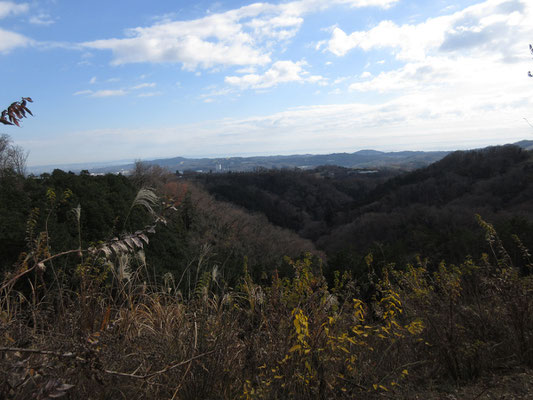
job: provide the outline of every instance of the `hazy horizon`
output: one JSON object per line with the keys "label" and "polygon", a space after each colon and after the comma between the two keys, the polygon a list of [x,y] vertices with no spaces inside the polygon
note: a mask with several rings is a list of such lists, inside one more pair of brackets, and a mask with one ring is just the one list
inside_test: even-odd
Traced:
{"label": "hazy horizon", "polygon": [[[171,159],[175,158],[196,159],[207,159],[238,158],[265,157],[288,156],[297,156],[308,155],[313,156],[317,155],[340,154],[344,153],[349,154],[356,153],[360,151],[379,151],[387,153],[392,152],[420,151],[427,152],[451,152],[461,150],[472,150],[485,147],[502,145],[511,143],[498,143],[494,144],[489,144],[485,146],[457,148],[443,148],[424,150],[409,149],[387,150],[380,150],[373,148],[364,148],[352,150],[329,152],[317,152],[311,153],[299,152],[292,152],[276,154],[272,154],[252,153],[236,155],[209,155],[187,156],[179,155],[166,157],[164,156],[159,157],[157,156],[149,158],[137,158],[116,160],[94,161],[86,161],[70,163],[56,163],[41,165],[36,165],[28,164],[29,169],[34,169],[67,166],[78,166],[78,167],[94,165],[94,167],[107,166],[117,166],[126,165],[138,161],[150,162],[150,161]],[[517,141],[528,140],[532,139],[525,138]]]}

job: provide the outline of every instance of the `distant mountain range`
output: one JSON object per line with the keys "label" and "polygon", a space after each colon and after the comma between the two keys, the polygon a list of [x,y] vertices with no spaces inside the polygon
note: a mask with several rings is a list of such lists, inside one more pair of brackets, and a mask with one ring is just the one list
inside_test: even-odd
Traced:
{"label": "distant mountain range", "polygon": [[[294,168],[305,169],[311,169],[323,165],[332,165],[350,168],[361,168],[368,169],[384,167],[407,170],[411,170],[426,166],[445,157],[451,151],[414,151],[384,152],[372,150],[363,150],[352,153],[336,153],[321,155],[306,154],[245,157],[211,158],[192,158],[178,157],[143,161],[149,165],[158,165],[171,171],[191,172],[222,172],[233,171],[237,172],[250,171],[263,168],[268,169]],[[94,174],[113,173],[120,173],[127,174],[131,172],[134,166],[133,162],[112,162],[108,163],[92,163],[28,167],[28,172],[35,174],[50,172],[55,168],[75,172],[86,170]],[[513,144],[528,150],[533,149],[533,140],[523,140]]]}

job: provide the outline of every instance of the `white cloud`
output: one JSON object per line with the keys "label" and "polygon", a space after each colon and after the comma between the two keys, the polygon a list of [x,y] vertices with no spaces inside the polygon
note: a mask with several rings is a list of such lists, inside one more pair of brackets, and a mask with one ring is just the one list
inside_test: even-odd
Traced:
{"label": "white cloud", "polygon": [[[373,76],[367,70],[359,77],[364,80],[360,82],[353,83],[349,86],[349,90],[362,92],[375,91],[382,93],[415,88],[422,90],[429,90],[437,88],[441,86],[443,82],[450,84],[447,80],[452,72],[442,64],[443,60],[437,59],[428,59],[427,62],[419,63],[409,63],[399,69],[386,72],[382,72],[377,76],[370,80],[367,79]],[[436,70],[434,66],[439,63],[441,63]],[[446,64],[451,68],[450,62]]]}
{"label": "white cloud", "polygon": [[276,61],[263,75],[255,74],[249,74],[241,76],[228,76],[225,78],[225,82],[231,85],[237,86],[242,89],[246,89],[250,88],[259,89],[274,87],[281,83],[296,82],[307,82],[316,83],[326,80],[322,77],[317,75],[311,76],[306,76],[308,73],[302,68],[307,64],[303,61],[296,62],[288,61]]}
{"label": "white cloud", "polygon": [[338,56],[343,56],[353,49],[358,48],[367,51],[374,49],[392,48],[397,59],[405,61],[417,61],[422,60],[429,54],[440,52],[452,53],[465,51],[478,53],[499,52],[508,54],[517,49],[516,37],[518,33],[531,33],[531,6],[523,0],[488,0],[452,14],[428,19],[423,23],[398,25],[392,21],[383,21],[368,31],[358,31],[348,34],[338,27],[334,27],[326,49]]}
{"label": "white cloud", "polygon": [[137,97],[142,97],[140,98],[148,97],[152,97],[162,95],[162,92],[158,91],[156,92],[147,92],[138,94]]}
{"label": "white cloud", "polygon": [[29,5],[26,3],[22,3],[18,4],[11,1],[0,1],[0,18],[4,18],[11,15],[18,15],[16,14],[26,13],[29,9]]}
{"label": "white cloud", "polygon": [[14,49],[18,47],[24,47],[33,44],[33,40],[26,37],[22,35],[17,33],[4,30],[0,28],[0,53],[7,53]]}
{"label": "white cloud", "polygon": [[115,90],[102,90],[96,91],[91,94],[91,97],[110,97],[123,96],[127,94],[127,91],[126,91],[122,89],[117,89]]}
{"label": "white cloud", "polygon": [[347,76],[342,76],[337,78],[333,81],[333,85],[337,85],[353,77]]}
{"label": "white cloud", "polygon": [[142,83],[135,86],[131,87],[132,90],[136,90],[146,88],[152,88],[156,86],[156,83],[152,83],[154,82],[150,83]]}
{"label": "white cloud", "polygon": [[127,91],[123,89],[117,89],[113,90],[107,89],[103,89],[105,90],[92,91],[94,90],[84,90],[78,91],[73,94],[76,96],[83,95],[87,95],[90,97],[102,98],[103,97],[108,97],[123,96],[127,94]]}
{"label": "white cloud", "polygon": [[[34,43],[33,40],[21,34],[5,30],[0,28],[0,53],[6,54],[18,47],[24,47]],[[26,3],[22,3],[18,4],[11,1],[0,1],[0,20],[9,16],[25,13],[29,10],[29,5]]]}
{"label": "white cloud", "polygon": [[80,90],[82,91],[78,91],[73,94],[73,95],[77,96],[82,95],[86,95],[91,94],[94,92],[91,90]]}
{"label": "white cloud", "polygon": [[353,7],[378,7],[387,9],[391,7],[396,4],[400,0],[333,0],[334,3],[347,4]]}
{"label": "white cloud", "polygon": [[[145,28],[140,27],[128,30],[128,38],[101,40],[85,43],[87,47],[98,49],[109,49],[113,51],[114,57],[113,64],[121,64],[139,62],[172,63],[182,63],[185,69],[193,70],[197,68],[211,68],[217,65],[262,65],[270,61],[269,54],[256,46],[250,30],[246,31],[241,22],[244,19],[254,21],[253,18],[269,10],[269,4],[256,4],[219,14],[213,14],[197,20],[164,22]],[[275,21],[264,20],[266,25],[261,33],[265,35],[272,34],[276,31]]]}
{"label": "white cloud", "polygon": [[187,21],[170,20],[171,16],[147,27],[138,27],[128,30],[125,38],[104,39],[83,43],[85,47],[102,50],[111,50],[113,54],[112,63],[116,65],[131,63],[181,63],[184,69],[194,70],[198,68],[209,69],[218,66],[262,66],[271,62],[271,48],[274,43],[285,41],[293,37],[298,31],[303,22],[303,16],[307,13],[319,11],[335,5],[347,5],[353,7],[377,7],[388,8],[399,0],[300,0],[280,4],[256,3],[221,13],[214,13],[198,19]]}
{"label": "white cloud", "polygon": [[[96,90],[89,90],[91,89],[78,91],[74,93],[75,96],[84,95],[91,97],[99,98],[106,97],[113,97],[124,96],[133,91],[149,88],[153,88],[156,87],[156,83],[151,83],[143,83],[133,86],[128,89],[123,88],[117,89],[105,89],[94,91]],[[156,96],[161,94],[161,92],[145,92],[137,94],[137,97],[151,97]],[[93,84],[98,80],[94,76],[88,83]],[[107,80],[112,81],[113,79]]]}
{"label": "white cloud", "polygon": [[51,16],[47,14],[41,13],[42,14],[35,15],[30,17],[29,21],[31,24],[38,25],[47,26],[51,25],[55,23],[55,20],[51,18]]}
{"label": "white cloud", "polygon": [[[522,0],[488,0],[452,14],[429,19],[419,24],[397,25],[389,21],[383,21],[367,31],[355,32],[349,35],[339,31],[332,33],[331,52],[341,55],[356,47],[366,51],[389,47],[400,66],[393,69],[379,70],[371,76],[363,74],[353,80],[349,86],[351,92],[370,92],[385,94],[399,102],[409,102],[412,109],[430,120],[441,121],[443,132],[447,131],[443,122],[446,116],[450,116],[450,125],[456,119],[459,127],[468,118],[471,126],[476,118],[481,130],[494,128],[492,122],[503,130],[503,126],[497,121],[497,115],[510,112],[513,107],[525,116],[529,115],[523,105],[530,103],[523,94],[530,91],[524,79],[525,72],[530,68],[530,61],[527,56],[527,38],[533,37],[533,4]],[[520,118],[516,114],[513,127]],[[413,116],[408,116],[414,120],[419,120]]]}
{"label": "white cloud", "polygon": [[247,67],[245,68],[241,68],[236,70],[235,72],[241,74],[252,74],[256,72],[258,70],[254,67]]}
{"label": "white cloud", "polygon": [[343,56],[350,50],[357,46],[357,41],[355,37],[348,36],[341,28],[335,27],[333,30],[331,38],[328,43],[327,49],[335,55],[339,56]]}

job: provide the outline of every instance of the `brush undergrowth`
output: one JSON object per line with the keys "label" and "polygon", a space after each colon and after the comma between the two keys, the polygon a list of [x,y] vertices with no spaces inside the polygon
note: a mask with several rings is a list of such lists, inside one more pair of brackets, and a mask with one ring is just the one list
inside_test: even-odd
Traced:
{"label": "brush undergrowth", "polygon": [[[517,245],[524,257],[526,268],[515,268],[491,225],[478,218],[485,231],[490,252],[478,261],[468,259],[458,266],[441,263],[434,272],[423,262],[400,269],[389,267],[375,274],[369,274],[364,297],[349,273],[336,274],[334,284],[328,285],[318,264],[309,256],[287,261],[295,272],[292,278],[279,278],[275,272],[266,284],[254,282],[245,265],[242,278],[238,286],[230,288],[216,268],[203,266],[190,293],[184,295],[171,274],[155,278],[142,252],[149,236],[165,220],[154,196],[146,191],[139,194],[133,204],[145,207],[155,219],[152,225],[133,233],[88,247],[54,254],[48,243],[49,231],[35,232],[36,210],[28,220],[28,251],[22,255],[16,268],[0,283],[0,392],[5,398],[22,399],[80,398],[97,399],[117,398],[220,399],[332,399],[409,398],[419,387],[435,382],[459,382],[474,379],[492,370],[517,366],[533,367],[533,285],[530,254],[517,237]],[[371,254],[367,258],[369,271],[373,269]],[[75,213],[79,225],[79,207]]]}

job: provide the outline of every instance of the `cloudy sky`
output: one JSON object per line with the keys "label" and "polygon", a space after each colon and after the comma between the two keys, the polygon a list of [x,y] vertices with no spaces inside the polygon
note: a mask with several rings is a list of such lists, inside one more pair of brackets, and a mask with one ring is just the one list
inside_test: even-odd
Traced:
{"label": "cloudy sky", "polygon": [[254,3],[249,1],[116,0],[110,1],[30,0],[23,1],[0,1],[0,65],[3,108],[23,96],[32,96],[34,117],[24,121],[23,128],[7,127],[0,129],[30,152],[29,165],[183,156],[215,156],[347,152],[370,148],[389,151],[409,149],[431,150],[472,148],[533,138],[533,129],[525,119],[533,123],[533,79],[526,77],[533,64],[527,45],[533,42],[533,2],[529,0],[301,0]]}

